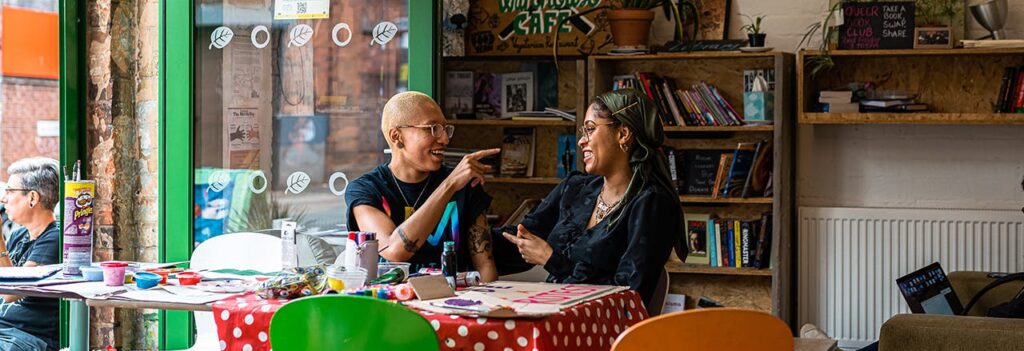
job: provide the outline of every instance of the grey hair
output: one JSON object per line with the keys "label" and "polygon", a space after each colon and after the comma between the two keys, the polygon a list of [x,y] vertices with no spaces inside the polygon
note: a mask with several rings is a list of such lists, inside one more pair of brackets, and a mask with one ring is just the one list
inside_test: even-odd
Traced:
{"label": "grey hair", "polygon": [[58,202],[59,182],[58,162],[52,158],[40,157],[32,157],[18,160],[10,165],[6,171],[11,175],[20,175],[22,182],[21,187],[35,191],[40,195],[40,204],[45,208],[54,208]]}

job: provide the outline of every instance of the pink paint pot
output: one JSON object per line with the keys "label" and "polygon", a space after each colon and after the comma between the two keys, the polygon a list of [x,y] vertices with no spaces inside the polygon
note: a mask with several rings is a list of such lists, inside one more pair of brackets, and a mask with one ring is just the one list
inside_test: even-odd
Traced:
{"label": "pink paint pot", "polygon": [[124,286],[125,272],[128,264],[124,262],[106,262],[101,264],[101,267],[103,271],[103,277],[104,283],[108,286]]}

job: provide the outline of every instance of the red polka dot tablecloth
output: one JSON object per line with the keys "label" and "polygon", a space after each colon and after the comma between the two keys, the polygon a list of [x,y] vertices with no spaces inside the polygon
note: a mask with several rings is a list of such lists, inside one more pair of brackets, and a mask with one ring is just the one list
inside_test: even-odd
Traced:
{"label": "red polka dot tablecloth", "polygon": [[[566,309],[558,314],[538,319],[509,319],[460,317],[419,311],[430,323],[438,335],[441,350],[495,350],[499,351],[542,350],[609,350],[616,337],[629,327],[647,318],[647,313],[638,294],[634,291],[626,290]],[[269,325],[273,314],[286,300],[263,300],[252,293],[215,302],[213,307],[221,350],[257,351],[270,350]]]}

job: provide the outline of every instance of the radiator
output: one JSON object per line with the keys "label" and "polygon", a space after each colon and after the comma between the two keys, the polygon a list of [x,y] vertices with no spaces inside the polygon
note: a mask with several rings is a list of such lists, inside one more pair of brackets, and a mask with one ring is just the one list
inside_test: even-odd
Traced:
{"label": "radiator", "polygon": [[894,280],[938,260],[947,272],[965,270],[1015,272],[1024,270],[1024,215],[1019,211],[800,207],[799,212],[797,275],[798,324],[813,323],[838,340],[842,348],[856,348],[877,340],[881,326],[890,316],[910,312],[896,285]]}

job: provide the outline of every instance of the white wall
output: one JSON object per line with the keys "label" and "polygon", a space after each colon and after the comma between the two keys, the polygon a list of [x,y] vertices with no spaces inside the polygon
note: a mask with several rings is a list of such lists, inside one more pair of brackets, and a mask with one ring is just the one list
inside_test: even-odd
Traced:
{"label": "white wall", "polygon": [[[801,125],[798,141],[798,167],[797,178],[798,206],[923,208],[1019,209],[1024,203],[1021,181],[1024,176],[1024,126],[898,126],[876,125],[852,126],[821,126]],[[740,39],[746,37],[739,28],[744,23],[740,13],[768,15],[762,24],[767,35],[767,45],[786,52],[794,52],[808,25],[821,19],[828,6],[828,0],[733,0],[730,22],[730,38]],[[1010,0],[1010,12],[1005,29],[1011,38],[1024,38],[1024,1]],[[671,26],[659,15],[655,25],[653,42],[661,43],[671,38]],[[986,34],[967,13],[968,36],[973,38]]]}

